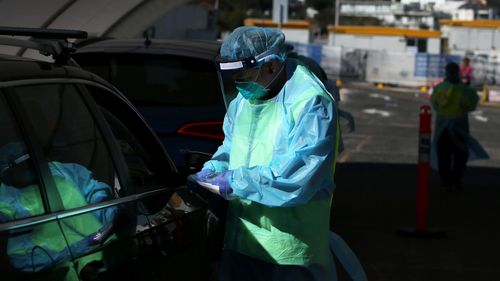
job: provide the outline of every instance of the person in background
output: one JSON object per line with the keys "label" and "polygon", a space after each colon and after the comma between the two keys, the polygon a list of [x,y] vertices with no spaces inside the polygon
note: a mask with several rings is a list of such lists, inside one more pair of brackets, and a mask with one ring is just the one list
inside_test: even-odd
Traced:
{"label": "person in background", "polygon": [[459,65],[453,62],[446,65],[445,70],[445,77],[444,81],[435,87],[431,99],[431,105],[437,114],[435,126],[435,131],[432,151],[436,153],[441,184],[443,189],[450,190],[454,187],[458,190],[462,190],[462,185],[461,181],[466,165],[468,159],[477,159],[488,158],[487,154],[475,139],[470,135],[469,128],[468,113],[475,110],[478,103],[479,98],[475,90],[465,84],[461,81]]}
{"label": "person in background", "polygon": [[470,62],[469,58],[465,57],[462,61],[461,65],[460,66],[460,77],[463,84],[470,86],[473,76],[473,69],[471,65],[470,67]]}

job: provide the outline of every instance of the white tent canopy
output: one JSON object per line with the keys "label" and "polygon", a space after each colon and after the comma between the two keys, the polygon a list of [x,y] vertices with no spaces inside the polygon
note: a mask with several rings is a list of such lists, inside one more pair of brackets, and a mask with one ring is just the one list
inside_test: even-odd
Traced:
{"label": "white tent canopy", "polygon": [[[133,38],[140,37],[143,31],[152,25],[175,7],[185,4],[189,0],[0,0],[0,26],[57,28],[62,29],[74,29],[87,31],[90,37],[100,37]],[[19,48],[0,46],[0,53],[16,54]]]}

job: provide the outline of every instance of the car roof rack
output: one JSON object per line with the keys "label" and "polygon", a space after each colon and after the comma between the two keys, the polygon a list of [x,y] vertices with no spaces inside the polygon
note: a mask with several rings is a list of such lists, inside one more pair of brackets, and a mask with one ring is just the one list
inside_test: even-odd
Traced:
{"label": "car roof rack", "polygon": [[[68,64],[71,58],[71,54],[76,50],[73,45],[68,39],[83,39],[87,38],[87,32],[78,30],[51,29],[39,28],[4,27],[0,26],[0,45],[7,45],[38,50],[43,55],[48,56],[52,56],[56,64],[63,65]],[[20,36],[31,37],[30,40],[26,40],[6,37],[4,36]],[[23,51],[20,52],[22,55]]]}

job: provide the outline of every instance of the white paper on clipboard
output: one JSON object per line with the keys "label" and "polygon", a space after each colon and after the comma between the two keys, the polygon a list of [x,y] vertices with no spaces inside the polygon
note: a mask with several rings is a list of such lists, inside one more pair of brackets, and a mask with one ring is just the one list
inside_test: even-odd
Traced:
{"label": "white paper on clipboard", "polygon": [[219,186],[197,180],[195,181],[201,186],[202,186],[212,192],[218,194],[216,195],[220,195],[219,188]]}

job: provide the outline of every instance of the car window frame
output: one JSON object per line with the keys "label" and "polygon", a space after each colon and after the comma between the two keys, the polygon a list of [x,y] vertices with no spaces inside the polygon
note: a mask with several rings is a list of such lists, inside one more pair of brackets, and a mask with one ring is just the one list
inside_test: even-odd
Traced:
{"label": "car window frame", "polygon": [[[134,202],[160,194],[168,193],[172,194],[176,190],[170,186],[163,186],[139,193],[132,193],[133,189],[122,154],[110,128],[89,92],[79,91],[79,93],[93,117],[96,125],[103,135],[104,141],[109,150],[118,177],[122,188],[129,191],[122,197],[103,202],[86,205],[81,207],[63,210],[62,201],[57,191],[55,183],[41,146],[36,142],[34,130],[31,125],[20,101],[16,98],[16,94],[10,89],[11,87],[37,85],[66,83],[81,87],[84,85],[97,86],[118,97],[121,95],[116,90],[96,82],[78,78],[46,78],[6,81],[0,82],[0,93],[6,97],[8,105],[11,109],[20,131],[22,137],[26,142],[27,149],[32,155],[36,172],[40,182],[40,192],[46,209],[44,214],[33,216],[26,218],[0,223],[0,233],[26,228],[91,212],[102,209]],[[122,99],[129,107],[131,103],[126,99]],[[145,120],[138,116],[146,126]],[[152,132],[150,126],[148,131]]]}

